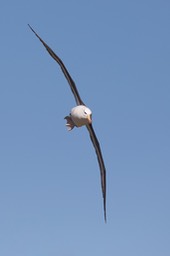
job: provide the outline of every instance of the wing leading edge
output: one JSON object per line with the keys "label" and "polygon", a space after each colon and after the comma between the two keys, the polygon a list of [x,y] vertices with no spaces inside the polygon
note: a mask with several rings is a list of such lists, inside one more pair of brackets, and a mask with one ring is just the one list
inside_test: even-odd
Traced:
{"label": "wing leading edge", "polygon": [[87,128],[89,132],[91,141],[92,141],[93,145],[95,149],[99,165],[100,170],[101,182],[102,191],[103,199],[104,215],[105,223],[106,221],[106,170],[104,162],[102,155],[102,154],[99,142],[93,128],[92,124],[88,124],[90,125],[86,125]]}
{"label": "wing leading edge", "polygon": [[71,77],[63,62],[62,61],[54,52],[41,38],[33,29],[28,23],[29,28],[32,30],[33,34],[34,33],[44,46],[53,59],[58,63],[67,80],[69,84],[76,101],[77,105],[85,105],[81,99],[81,98],[77,89],[75,83]]}

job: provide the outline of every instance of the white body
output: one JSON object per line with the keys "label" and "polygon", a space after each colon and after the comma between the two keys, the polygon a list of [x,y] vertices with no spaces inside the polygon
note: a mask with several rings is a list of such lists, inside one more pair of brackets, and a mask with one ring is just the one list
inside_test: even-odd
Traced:
{"label": "white body", "polygon": [[71,111],[70,116],[72,120],[77,127],[82,127],[80,126],[86,125],[90,123],[91,123],[91,121],[92,111],[90,109],[83,105],[81,105],[74,107]]}
{"label": "white body", "polygon": [[66,125],[69,131],[73,129],[76,125],[76,127],[80,127],[84,125],[87,125],[92,123],[92,111],[84,105],[79,105],[75,107],[71,110],[70,116],[66,116],[65,118],[67,121]]}

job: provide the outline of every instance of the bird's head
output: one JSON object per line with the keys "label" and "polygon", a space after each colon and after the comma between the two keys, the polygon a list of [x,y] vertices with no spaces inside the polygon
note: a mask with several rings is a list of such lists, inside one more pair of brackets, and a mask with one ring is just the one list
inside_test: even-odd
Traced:
{"label": "bird's head", "polygon": [[88,120],[88,124],[91,124],[92,122],[92,112],[89,108],[85,107],[83,110],[83,112],[84,118]]}
{"label": "bird's head", "polygon": [[75,107],[71,110],[71,117],[74,123],[77,127],[82,127],[80,126],[91,124],[92,122],[92,111],[90,109],[83,105],[79,105]]}

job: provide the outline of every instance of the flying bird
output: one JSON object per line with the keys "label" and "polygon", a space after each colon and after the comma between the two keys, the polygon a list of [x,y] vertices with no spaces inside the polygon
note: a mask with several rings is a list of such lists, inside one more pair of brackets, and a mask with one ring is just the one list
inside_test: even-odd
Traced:
{"label": "flying bird", "polygon": [[82,100],[76,87],[75,83],[71,77],[67,69],[62,61],[54,52],[41,38],[34,30],[28,23],[29,27],[36,36],[41,42],[44,46],[53,59],[58,63],[60,67],[70,86],[70,88],[74,96],[77,106],[71,109],[71,111],[69,115],[65,117],[66,121],[66,126],[68,130],[69,131],[70,131],[75,127],[87,126],[86,127],[89,133],[90,137],[91,140],[95,149],[99,165],[100,171],[101,180],[101,184],[103,199],[104,215],[105,223],[106,221],[106,170],[101,150],[100,145],[92,125],[92,111],[86,106]]}

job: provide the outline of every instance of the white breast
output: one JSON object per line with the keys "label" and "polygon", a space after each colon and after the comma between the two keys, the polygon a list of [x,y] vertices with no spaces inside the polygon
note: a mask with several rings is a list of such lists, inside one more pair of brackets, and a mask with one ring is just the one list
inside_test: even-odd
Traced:
{"label": "white breast", "polygon": [[80,126],[87,125],[89,123],[87,117],[87,115],[91,115],[92,113],[90,109],[83,105],[81,105],[74,107],[71,111],[71,117],[73,121],[77,127],[82,127]]}

